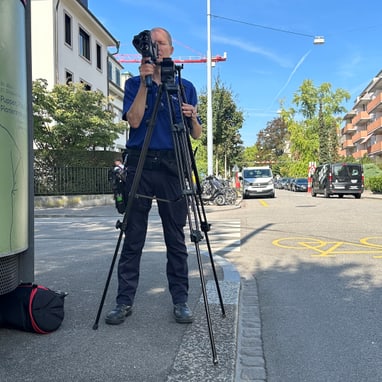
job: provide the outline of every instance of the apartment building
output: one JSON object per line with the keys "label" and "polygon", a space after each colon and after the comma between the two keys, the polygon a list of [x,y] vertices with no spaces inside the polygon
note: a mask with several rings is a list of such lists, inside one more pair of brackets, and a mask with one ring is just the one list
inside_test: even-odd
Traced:
{"label": "apartment building", "polygon": [[357,159],[367,156],[373,159],[378,163],[382,163],[382,71],[380,71],[356,99],[353,108],[344,117],[344,125],[342,129],[340,138],[341,148],[340,154],[344,156],[352,156]]}
{"label": "apartment building", "polygon": [[[115,114],[114,122],[116,123],[122,120],[123,101],[124,93],[124,84],[129,75],[123,72],[123,67],[117,59],[113,55],[109,55],[108,62],[108,81],[109,86],[108,93],[111,111]],[[114,151],[123,151],[125,147],[128,136],[128,129],[126,129],[125,133],[120,135],[114,142],[114,147],[111,149]]]}
{"label": "apartment building", "polygon": [[[71,82],[81,82],[90,90],[100,91],[109,98],[111,108],[116,114],[116,121],[121,121],[122,113],[123,91],[121,81],[121,72],[123,68],[119,62],[111,55],[117,51],[119,42],[108,31],[89,9],[87,0],[31,0],[31,12],[32,76],[33,80],[41,78],[46,79],[50,89],[56,84],[67,84]],[[109,149],[119,151],[124,148],[126,140],[126,134],[122,134],[115,142],[115,147]]]}

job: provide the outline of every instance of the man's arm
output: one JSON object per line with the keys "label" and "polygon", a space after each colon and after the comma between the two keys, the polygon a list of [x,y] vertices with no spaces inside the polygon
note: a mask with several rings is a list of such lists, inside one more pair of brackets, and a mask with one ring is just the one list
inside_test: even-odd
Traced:
{"label": "man's arm", "polygon": [[131,128],[138,128],[141,122],[145,112],[146,105],[147,89],[143,81],[141,80],[139,88],[135,98],[130,108],[126,113],[126,118]]}
{"label": "man's arm", "polygon": [[191,115],[192,128],[190,133],[192,137],[192,138],[196,139],[200,138],[200,137],[202,133],[202,127],[200,123],[199,122],[198,116],[196,111],[196,107],[195,106],[194,110]]}

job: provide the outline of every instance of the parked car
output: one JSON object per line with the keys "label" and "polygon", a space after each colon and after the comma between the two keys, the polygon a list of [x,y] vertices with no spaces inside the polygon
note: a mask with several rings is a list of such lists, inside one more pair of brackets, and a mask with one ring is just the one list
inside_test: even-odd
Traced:
{"label": "parked car", "polygon": [[240,180],[242,180],[243,188],[243,197],[244,199],[250,196],[266,196],[275,197],[275,190],[273,176],[271,168],[268,166],[264,166],[260,167],[251,167],[243,168],[241,173]]}
{"label": "parked car", "polygon": [[280,178],[275,183],[275,187],[278,189],[284,189],[285,183],[286,182],[288,178],[284,177]]}
{"label": "parked car", "polygon": [[291,190],[291,186],[294,179],[295,178],[287,178],[284,184],[284,188],[285,190],[289,190],[289,191]]}
{"label": "parked car", "polygon": [[338,195],[338,197],[343,197],[343,195],[348,194],[352,195],[359,200],[364,190],[364,181],[363,168],[361,164],[351,163],[326,163],[317,167],[312,177],[312,189],[311,193],[314,198],[318,194],[322,194],[326,197],[330,197],[332,195]]}
{"label": "parked car", "polygon": [[295,178],[292,182],[291,186],[291,190],[295,192],[307,192],[308,190],[308,179],[306,178]]}

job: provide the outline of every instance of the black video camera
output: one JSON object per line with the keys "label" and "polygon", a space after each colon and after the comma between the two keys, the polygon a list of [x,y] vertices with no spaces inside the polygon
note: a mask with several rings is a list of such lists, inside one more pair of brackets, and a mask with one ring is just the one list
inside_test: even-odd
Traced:
{"label": "black video camera", "polygon": [[157,44],[153,42],[151,37],[151,33],[149,30],[145,30],[136,35],[135,35],[132,42],[137,51],[145,58],[149,58],[151,62],[155,64],[158,57],[158,48]]}

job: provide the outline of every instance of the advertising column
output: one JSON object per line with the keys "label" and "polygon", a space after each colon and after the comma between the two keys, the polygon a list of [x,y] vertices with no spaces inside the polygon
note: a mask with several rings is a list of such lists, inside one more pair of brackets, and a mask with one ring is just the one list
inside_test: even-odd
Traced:
{"label": "advertising column", "polygon": [[[28,157],[29,153],[28,128],[28,95],[26,39],[26,0],[0,0],[0,7],[0,156],[0,268],[0,295],[1,293],[1,282],[6,283],[7,276],[11,277],[10,283],[18,281],[18,275],[8,273],[15,272],[7,268],[7,264],[12,264],[12,259],[18,254],[24,252],[28,249],[29,213],[29,192]],[[15,262],[20,263],[17,258]]]}

